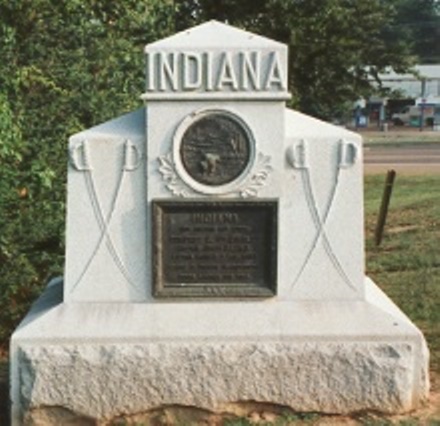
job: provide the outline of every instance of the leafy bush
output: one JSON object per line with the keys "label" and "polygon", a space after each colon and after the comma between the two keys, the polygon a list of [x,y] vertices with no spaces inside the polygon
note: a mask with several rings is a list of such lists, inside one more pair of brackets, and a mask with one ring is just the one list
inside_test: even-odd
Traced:
{"label": "leafy bush", "polygon": [[[431,1],[422,8],[417,0],[354,2],[339,0],[288,2],[284,0],[131,0],[107,2],[96,0],[0,0],[0,347],[5,345],[14,326],[50,276],[62,273],[64,228],[66,172],[66,143],[69,135],[138,107],[144,83],[143,48],[145,44],[202,21],[214,18],[257,32],[289,44],[290,89],[294,96],[292,104],[306,112],[326,118],[344,113],[346,104],[361,94],[367,95],[372,90],[365,64],[375,74],[390,65],[399,71],[406,70],[413,60],[410,48],[411,33],[402,30],[396,19],[404,20],[419,10],[424,22],[426,14],[434,24],[440,19]],[[435,32],[423,32],[423,37],[431,37],[431,43],[419,40],[428,52],[439,45]]]}
{"label": "leafy bush", "polygon": [[138,107],[144,84],[143,48],[146,43],[168,35],[171,28],[172,2],[159,0],[114,2],[85,2],[81,0],[40,0],[12,2],[0,0],[0,143],[0,349],[6,346],[10,334],[50,278],[62,274],[64,249],[64,230],[67,152],[67,138],[72,134]]}

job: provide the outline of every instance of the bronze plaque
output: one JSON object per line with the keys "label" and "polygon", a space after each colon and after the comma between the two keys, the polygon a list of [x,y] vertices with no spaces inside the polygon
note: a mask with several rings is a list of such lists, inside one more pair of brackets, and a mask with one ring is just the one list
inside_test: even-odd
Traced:
{"label": "bronze plaque", "polygon": [[276,293],[277,259],[277,202],[270,200],[248,201],[203,201],[187,200],[183,201],[155,200],[153,204],[153,231],[154,247],[153,254],[154,276],[154,296],[161,297],[272,297]]}
{"label": "bronze plaque", "polygon": [[243,125],[229,115],[218,113],[212,113],[201,118],[188,127],[182,137],[180,148],[180,157],[186,172],[197,182],[211,186],[219,186],[232,182],[243,173],[250,161],[251,149],[251,144],[249,136]]}

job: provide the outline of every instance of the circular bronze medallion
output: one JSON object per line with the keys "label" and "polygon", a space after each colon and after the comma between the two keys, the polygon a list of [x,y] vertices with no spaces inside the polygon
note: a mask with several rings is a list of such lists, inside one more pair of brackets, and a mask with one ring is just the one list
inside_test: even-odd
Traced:
{"label": "circular bronze medallion", "polygon": [[183,165],[186,171],[194,180],[205,185],[218,186],[232,182],[241,175],[249,163],[251,150],[249,135],[240,123],[228,115],[219,113],[213,113],[200,118],[188,127],[182,137],[180,148],[180,154]]}

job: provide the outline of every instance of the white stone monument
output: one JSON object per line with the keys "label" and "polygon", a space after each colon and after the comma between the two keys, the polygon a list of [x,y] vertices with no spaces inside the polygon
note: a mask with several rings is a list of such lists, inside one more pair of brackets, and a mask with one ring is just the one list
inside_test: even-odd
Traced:
{"label": "white stone monument", "polygon": [[363,410],[397,413],[417,408],[428,396],[428,351],[422,334],[364,273],[362,140],[359,135],[285,108],[287,98],[287,48],[283,44],[213,21],[146,46],[147,76],[144,108],[72,136],[69,143],[66,264],[64,278],[52,281],[11,338],[12,423],[25,424],[47,408],[56,407],[86,418],[106,420],[173,404],[224,412],[232,403],[248,401],[278,404],[303,412],[348,413]]}

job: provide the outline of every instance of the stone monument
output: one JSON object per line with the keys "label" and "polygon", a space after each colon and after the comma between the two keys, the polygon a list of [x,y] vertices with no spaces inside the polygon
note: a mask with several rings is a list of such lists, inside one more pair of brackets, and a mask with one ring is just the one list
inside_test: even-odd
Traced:
{"label": "stone monument", "polygon": [[11,341],[11,381],[12,421],[15,426],[31,421],[46,411],[61,409],[83,418],[107,420],[170,405],[189,406],[225,413],[232,404],[249,401],[278,404],[300,411],[346,413],[368,409],[392,414],[416,408],[428,397],[428,351],[422,334],[364,273],[362,140],[359,135],[285,108],[288,99],[287,48],[283,44],[213,21],[146,46],[147,78],[144,108],[72,136],[69,142],[66,263],[64,277],[52,281],[15,332]]}

